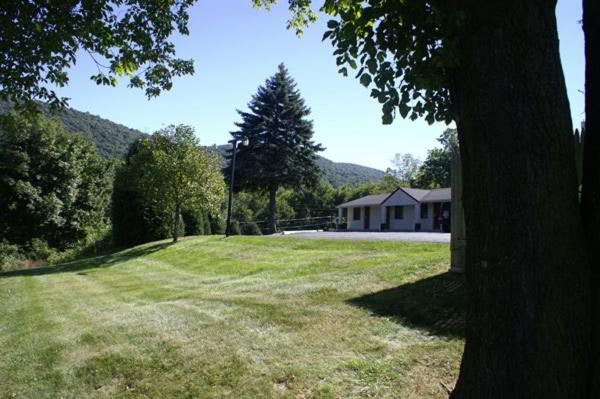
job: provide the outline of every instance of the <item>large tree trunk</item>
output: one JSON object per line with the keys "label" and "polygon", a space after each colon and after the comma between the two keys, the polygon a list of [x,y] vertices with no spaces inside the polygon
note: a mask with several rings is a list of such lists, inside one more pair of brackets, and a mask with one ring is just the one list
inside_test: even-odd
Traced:
{"label": "large tree trunk", "polygon": [[592,349],[592,374],[590,384],[590,398],[600,398],[600,135],[600,81],[599,77],[600,69],[600,7],[597,0],[583,0],[583,7],[584,11],[583,24],[585,39],[586,70],[585,101],[586,117],[584,143],[584,156],[582,194],[582,213],[592,273],[593,316]]}
{"label": "large tree trunk", "polygon": [[269,190],[269,228],[271,229],[272,233],[276,233],[277,229],[276,222],[276,196],[278,188],[276,186],[272,186]]}
{"label": "large tree trunk", "polygon": [[467,248],[466,275],[469,298],[465,347],[460,374],[453,398],[581,398],[586,396],[590,362],[591,302],[589,276],[579,205],[573,153],[572,124],[559,53],[555,12],[556,0],[456,0],[455,4],[465,12],[466,20],[458,51],[460,64],[454,77],[452,92],[455,103],[463,169]]}

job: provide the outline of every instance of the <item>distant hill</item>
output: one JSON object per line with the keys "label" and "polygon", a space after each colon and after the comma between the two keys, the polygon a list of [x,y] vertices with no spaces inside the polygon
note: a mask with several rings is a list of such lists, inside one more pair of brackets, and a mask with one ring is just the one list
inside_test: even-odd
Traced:
{"label": "distant hill", "polygon": [[[46,107],[42,107],[43,112],[47,115],[58,117],[69,131],[82,133],[89,139],[95,142],[102,157],[123,158],[127,151],[130,144],[146,134],[138,130],[129,128],[125,126],[86,112],[82,112],[74,109],[68,109],[52,114]],[[346,184],[353,186],[382,179],[384,175],[383,171],[377,169],[349,163],[337,163],[323,157],[319,156],[317,162],[323,172],[325,178],[334,186]],[[0,114],[4,114],[13,108],[8,102],[0,102]],[[217,151],[223,156],[227,145],[207,147]]]}
{"label": "distant hill", "polygon": [[[324,157],[318,156],[317,163],[323,172],[324,177],[335,187],[347,184],[353,186],[374,181],[381,180],[384,176],[384,172],[380,170],[351,163],[342,163],[334,162]],[[212,146],[207,149],[213,150],[224,156],[226,149],[230,146],[225,145]]]}
{"label": "distant hill", "polygon": [[[58,117],[69,131],[82,133],[89,139],[95,142],[101,155],[105,157],[122,158],[126,154],[130,144],[140,137],[144,135],[141,131],[129,128],[125,126],[92,114],[71,109],[67,109],[56,113],[51,113],[47,107],[42,106],[42,110],[47,116]],[[4,114],[12,109],[11,104],[4,102],[0,102],[0,114]]]}
{"label": "distant hill", "polygon": [[381,180],[384,176],[384,172],[378,169],[372,168],[350,163],[344,163],[334,162],[326,158],[320,156],[317,161],[318,166],[319,165],[328,181],[334,186],[339,186],[344,184],[348,184],[353,186],[374,181]]}

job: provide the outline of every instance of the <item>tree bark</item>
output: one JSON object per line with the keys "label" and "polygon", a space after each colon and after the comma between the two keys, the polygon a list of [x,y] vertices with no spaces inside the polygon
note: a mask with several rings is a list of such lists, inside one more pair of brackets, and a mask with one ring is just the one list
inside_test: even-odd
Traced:
{"label": "tree bark", "polygon": [[587,395],[587,376],[590,366],[591,300],[589,278],[573,156],[572,124],[559,53],[555,12],[556,0],[456,0],[453,4],[462,10],[466,18],[458,49],[459,66],[454,73],[451,91],[456,113],[463,169],[465,213],[467,235],[466,276],[469,299],[465,348],[459,378],[452,398],[581,398]]}
{"label": "tree bark", "polygon": [[269,188],[269,226],[272,232],[272,233],[276,233],[277,229],[276,222],[276,196],[278,188],[275,186],[273,186]]}
{"label": "tree bark", "polygon": [[585,78],[585,109],[586,115],[585,126],[583,172],[582,195],[582,214],[592,274],[593,314],[592,341],[592,371],[590,381],[590,398],[600,397],[600,138],[599,134],[600,124],[600,80],[597,75],[600,70],[600,7],[597,0],[583,0],[583,25],[585,40],[586,71]]}
{"label": "tree bark", "polygon": [[175,217],[174,222],[173,237],[173,241],[175,244],[178,240],[180,227],[181,212],[181,208],[179,204],[177,204],[175,208]]}

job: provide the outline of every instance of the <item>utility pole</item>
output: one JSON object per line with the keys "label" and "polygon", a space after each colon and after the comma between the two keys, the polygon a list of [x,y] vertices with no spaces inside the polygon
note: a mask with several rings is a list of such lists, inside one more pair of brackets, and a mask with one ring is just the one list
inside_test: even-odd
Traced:
{"label": "utility pole", "polygon": [[235,139],[229,141],[232,145],[232,151],[231,172],[229,194],[228,203],[227,222],[225,236],[228,237],[231,235],[231,220],[232,206],[233,194],[235,171],[236,157],[237,153],[238,145],[249,146],[249,138],[244,138],[243,140]]}

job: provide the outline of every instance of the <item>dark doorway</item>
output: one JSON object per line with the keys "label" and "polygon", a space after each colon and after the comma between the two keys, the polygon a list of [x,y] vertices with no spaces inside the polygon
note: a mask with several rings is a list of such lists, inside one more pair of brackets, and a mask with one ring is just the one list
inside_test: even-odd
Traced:
{"label": "dark doorway", "polygon": [[433,203],[433,229],[436,230],[440,230],[441,226],[440,220],[441,216],[441,203]]}
{"label": "dark doorway", "polygon": [[451,204],[448,202],[446,202],[442,204],[441,212],[442,224],[442,231],[446,233],[450,232],[451,220]]}
{"label": "dark doorway", "polygon": [[364,210],[364,228],[365,230],[369,230],[370,228],[370,207],[365,207]]}
{"label": "dark doorway", "polygon": [[386,207],[386,219],[385,228],[386,230],[390,230],[391,228],[391,214],[393,207]]}

